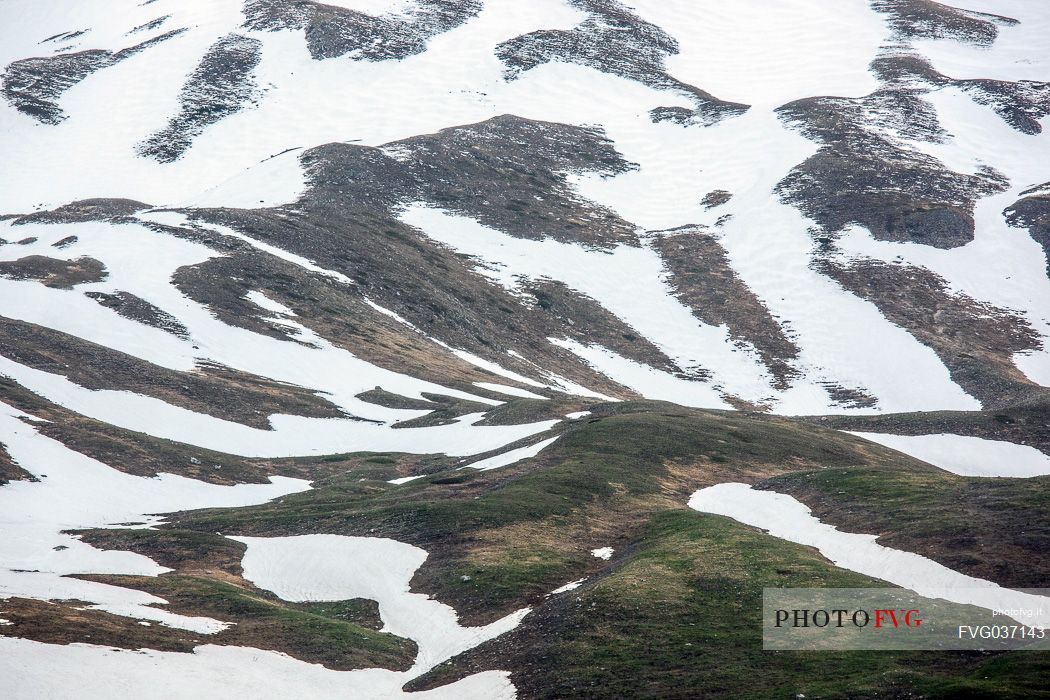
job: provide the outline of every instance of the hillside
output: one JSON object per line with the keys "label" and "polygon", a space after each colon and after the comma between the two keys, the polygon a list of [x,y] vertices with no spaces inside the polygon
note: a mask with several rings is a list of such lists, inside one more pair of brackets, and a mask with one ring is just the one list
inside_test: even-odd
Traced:
{"label": "hillside", "polygon": [[7,697],[724,697],[1045,697],[1047,651],[763,651],[762,589],[900,587],[923,599],[988,610],[1043,603],[1050,574],[1050,89],[1050,7],[1022,0],[741,0],[731,3],[659,0],[116,0],[104,3],[10,0],[0,5],[0,591],[0,696]]}

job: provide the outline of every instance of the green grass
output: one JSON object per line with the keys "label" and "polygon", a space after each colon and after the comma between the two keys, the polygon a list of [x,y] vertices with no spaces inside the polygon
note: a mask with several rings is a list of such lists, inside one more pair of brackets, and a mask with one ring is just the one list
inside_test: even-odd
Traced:
{"label": "green grass", "polygon": [[464,561],[442,573],[444,589],[455,598],[470,598],[476,601],[478,607],[502,608],[510,602],[532,597],[540,598],[556,586],[549,582],[567,582],[579,569],[581,558],[571,556],[552,548],[525,543],[521,546],[502,550],[496,558],[481,561],[473,560]]}
{"label": "green grass", "polygon": [[266,598],[255,592],[214,579],[180,575],[165,575],[158,578],[127,580],[137,587],[168,600],[170,609],[237,623],[216,636],[216,642],[283,651],[299,658],[339,670],[378,667],[404,670],[411,665],[416,650],[413,642],[379,631],[378,611],[374,602],[361,600],[342,601],[334,603],[292,604]]}
{"label": "green grass", "polygon": [[581,595],[579,602],[571,605],[564,629],[545,652],[546,662],[559,664],[547,674],[556,694],[582,690],[597,697],[702,697],[731,692],[735,697],[781,692],[792,698],[799,691],[811,697],[819,687],[808,679],[821,676],[817,667],[830,662],[842,673],[874,675],[891,662],[853,653],[826,655],[820,660],[801,654],[761,651],[761,590],[763,586],[799,586],[856,587],[878,585],[867,578],[833,568],[811,550],[783,543],[727,519],[683,510],[660,513],[653,518],[630,561]]}
{"label": "green grass", "polygon": [[[1050,654],[1027,652],[993,655],[971,652],[808,652],[764,651],[761,646],[762,587],[883,587],[885,583],[831,566],[812,549],[777,540],[727,518],[680,510],[655,514],[626,562],[573,592],[560,595],[551,607],[532,612],[514,640],[501,647],[501,639],[491,643],[484,657],[497,667],[523,670],[512,677],[523,697],[650,698],[795,698],[799,693],[811,698],[960,697],[985,698],[1050,697],[1041,684]],[[416,689],[445,682],[467,670],[479,670],[462,659],[440,667]]]}

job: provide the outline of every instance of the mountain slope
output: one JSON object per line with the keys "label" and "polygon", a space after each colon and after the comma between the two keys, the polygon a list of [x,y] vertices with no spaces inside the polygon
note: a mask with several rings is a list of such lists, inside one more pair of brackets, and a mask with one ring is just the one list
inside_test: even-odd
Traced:
{"label": "mountain slope", "polygon": [[[966,581],[1006,605],[1049,574],[1050,277],[1047,193],[1050,9],[1019,0],[788,0],[782,3],[588,0],[157,0],[75,4],[12,0],[0,7],[0,654],[5,697],[105,695],[112,677],[126,697],[227,695],[491,697],[640,696],[1037,696],[1041,653],[833,654],[821,662],[761,652],[757,608],[763,586],[917,586],[916,579],[843,559],[767,524],[796,508],[844,532],[866,534],[945,576],[948,601]],[[696,494],[749,487],[746,512],[698,508]],[[105,669],[81,687],[84,665]]]}

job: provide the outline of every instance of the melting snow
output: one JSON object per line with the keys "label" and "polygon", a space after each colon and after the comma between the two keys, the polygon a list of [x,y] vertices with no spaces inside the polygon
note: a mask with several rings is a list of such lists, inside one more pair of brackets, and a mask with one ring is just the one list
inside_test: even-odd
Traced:
{"label": "melting snow", "polygon": [[710,384],[687,380],[623,357],[599,345],[585,345],[570,339],[548,338],[551,343],[571,351],[611,379],[648,398],[669,401],[692,407],[728,409],[732,408]]}
{"label": "melting snow", "polygon": [[506,369],[501,366],[460,349],[451,349],[453,354],[469,363],[503,377],[531,386],[544,389],[545,385],[522,375]]}
{"label": "melting snow", "polygon": [[555,595],[577,589],[583,584],[586,579],[585,578],[570,582],[552,591],[549,595]]}
{"label": "melting snow", "polygon": [[0,594],[0,598],[23,597],[50,600],[82,600],[106,612],[160,622],[169,626],[213,634],[227,625],[212,619],[178,615],[153,606],[165,601],[148,593],[67,577],[71,574],[94,573],[153,576],[168,571],[146,557],[129,552],[99,550],[64,532],[71,529],[110,527],[115,523],[142,522],[151,525],[160,521],[151,514],[207,507],[234,507],[256,504],[309,488],[308,481],[273,476],[270,484],[256,485],[219,486],[168,474],[149,479],[119,472],[42,435],[19,418],[27,415],[0,403],[0,433],[11,458],[40,480],[35,482],[11,482],[0,489]]}
{"label": "melting snow", "polygon": [[[131,392],[106,390],[92,391],[79,386],[60,376],[25,367],[0,356],[0,370],[34,392],[74,411],[124,428],[221,452],[254,457],[286,457],[300,455],[332,454],[356,451],[402,451],[408,443],[415,452],[467,455],[488,451],[548,429],[559,421],[553,420],[510,426],[475,426],[485,415],[480,413],[461,416],[453,424],[421,428],[396,428],[389,424],[347,419],[322,419],[276,414],[269,417],[273,430],[263,430],[199,413]],[[428,411],[400,412],[397,418],[425,415]]]}
{"label": "melting snow", "polygon": [[296,314],[289,308],[271,299],[264,294],[254,290],[246,292],[245,298],[255,304],[266,310],[278,315],[285,316],[295,316]]}
{"label": "melting snow", "polygon": [[413,481],[422,478],[427,475],[421,475],[415,476],[402,477],[390,480],[387,482],[395,485],[399,485]]}
{"label": "melting snow", "polygon": [[806,506],[790,496],[768,491],[758,491],[743,483],[725,483],[695,491],[688,503],[689,507],[701,512],[723,515],[769,532],[772,536],[816,548],[836,566],[886,581],[925,596],[995,610],[1026,608],[1045,610],[1041,624],[1030,618],[1018,621],[1028,624],[1050,625],[1050,598],[1003,588],[994,583],[959,573],[920,555],[885,547],[877,543],[875,535],[846,533],[819,521]]}
{"label": "melting snow", "polygon": [[772,393],[767,372],[751,351],[737,350],[724,327],[704,325],[672,293],[666,281],[663,262],[652,249],[620,245],[611,251],[588,250],[579,245],[548,239],[538,241],[516,238],[485,226],[470,218],[451,214],[431,207],[416,205],[405,208],[401,216],[403,221],[420,229],[429,236],[461,253],[475,256],[496,267],[489,275],[512,292],[518,290],[519,278],[557,280],[594,300],[661,348],[683,371],[698,367],[708,370],[733,393],[754,401],[766,400]]}
{"label": "melting snow", "polygon": [[412,0],[331,0],[328,4],[341,7],[375,16],[387,14],[403,14],[418,5]]}
{"label": "melting snow", "polygon": [[522,609],[483,627],[461,627],[453,609],[422,594],[410,592],[409,582],[428,555],[423,549],[389,539],[322,535],[271,538],[233,537],[248,546],[243,560],[244,578],[288,601],[335,601],[363,598],[377,601],[386,632],[411,639],[418,644],[418,655],[412,669],[407,674],[397,674],[403,681],[422,674],[447,659],[514,628],[530,610]]}
{"label": "melting snow", "polygon": [[[121,391],[89,391],[60,376],[32,369],[0,356],[0,370],[33,391],[75,411],[126,428],[221,451],[254,456],[287,456],[365,450],[385,451],[403,449],[405,439],[427,436],[419,442],[419,450],[457,454],[484,452],[548,428],[552,421],[526,426],[473,427],[478,416],[465,416],[452,426],[399,430],[391,424],[423,415],[427,411],[390,409],[355,398],[359,393],[377,387],[416,399],[426,391],[495,405],[499,402],[379,368],[324,340],[287,318],[282,322],[293,327],[310,346],[275,339],[222,323],[205,307],[185,297],[168,281],[177,268],[202,262],[217,254],[204,246],[134,225],[86,223],[70,225],[34,224],[24,226],[22,235],[38,235],[40,247],[74,233],[79,240],[68,248],[50,253],[71,257],[88,254],[103,261],[110,275],[104,282],[80,285],[80,291],[131,292],[172,315],[190,330],[191,342],[127,319],[76,291],[53,289],[35,282],[0,279],[0,314],[63,331],[168,368],[185,371],[194,369],[200,361],[208,361],[321,392],[348,413],[365,421],[272,416],[273,430],[260,430],[197,413],[148,397]],[[288,315],[289,310],[256,292],[249,297],[270,310]],[[151,217],[176,226],[186,221],[182,215]],[[2,246],[0,258],[21,254]],[[313,264],[298,258],[292,262],[308,267]]]}
{"label": "melting snow", "polygon": [[204,208],[211,207],[244,208],[249,209],[253,208],[274,207],[295,202],[305,192],[307,185],[305,174],[298,159],[302,149],[297,148],[269,158],[198,195],[182,202],[177,206]]}
{"label": "melting snow", "polygon": [[1032,477],[1050,474],[1050,457],[1033,447],[1014,443],[952,434],[938,434],[910,436],[863,432],[852,432],[852,434],[897,450],[956,474],[981,477]]}
{"label": "melting snow", "polygon": [[[0,188],[0,212],[27,211],[98,196],[130,197],[157,205],[274,206],[295,201],[305,186],[297,150],[269,158],[289,147],[353,139],[370,146],[506,113],[550,121],[600,125],[637,170],[610,178],[573,176],[577,191],[651,230],[701,223],[720,239],[735,270],[800,347],[801,380],[777,396],[754,352],[733,350],[724,327],[701,324],[668,291],[659,259],[647,247],[600,252],[551,241],[520,241],[441,212],[412,207],[406,214],[439,240],[503,266],[491,274],[511,289],[517,275],[558,278],[593,298],[652,340],[681,367],[711,370],[712,382],[691,381],[629,360],[599,346],[553,338],[607,376],[642,395],[694,406],[728,408],[726,394],[765,401],[784,414],[834,411],[821,381],[865,389],[888,411],[978,408],[932,352],[865,302],[812,270],[811,222],[775,198],[774,184],[818,147],[779,122],[772,109],[789,100],[818,94],[865,95],[877,86],[867,66],[887,36],[886,25],[865,3],[743,0],[711,7],[686,0],[632,0],[639,14],[675,35],[682,51],[668,60],[669,73],[723,97],[753,104],[750,112],[706,129],[651,123],[650,108],[688,103],[684,98],[573,64],[549,62],[508,83],[493,48],[501,41],[541,29],[571,29],[585,15],[559,0],[490,0],[478,16],[429,42],[427,52],[397,62],[312,61],[300,32],[265,32],[257,82],[265,92],[260,103],[207,128],[183,158],[166,166],[137,156],[133,147],[176,112],[178,90],[209,46],[244,22],[241,0],[188,0],[163,6],[173,16],[160,31],[186,26],[187,32],[88,77],[63,95],[60,105],[70,119],[48,128],[0,103],[0,161],[18,175]],[[492,404],[499,403],[380,369],[326,343],[312,349],[226,326],[169,284],[173,271],[216,255],[204,246],[130,226],[93,224],[21,226],[20,236],[41,236],[34,246],[0,246],[0,259],[32,253],[96,257],[106,264],[110,279],[63,292],[32,282],[0,280],[0,313],[75,335],[183,372],[205,359],[329,394],[346,411],[384,424],[274,416],[272,431],[255,430],[125,392],[91,392],[60,377],[4,360],[0,370],[53,401],[94,417],[164,437],[250,454],[285,455],[359,449],[405,449],[475,455],[547,429],[553,422],[503,428],[472,426],[478,414],[438,428],[393,431],[389,424],[425,413],[387,409],[353,398],[376,385],[412,398],[429,391]],[[307,487],[302,481],[276,479],[269,485],[221,487],[165,475],[152,480],[121,474],[43,437],[6,408],[0,414],[3,441],[19,464],[43,480],[0,487],[0,595],[79,598],[114,612],[212,632],[222,622],[167,614],[152,596],[61,576],[92,571],[152,575],[164,570],[143,556],[96,550],[59,530],[150,518],[141,512],[255,503]],[[406,674],[377,670],[339,673],[262,650],[203,646],[194,653],[124,652],[88,645],[58,646],[0,637],[0,673],[17,696],[111,698],[116,677],[124,694],[142,698],[235,696],[401,697]],[[952,88],[930,96],[952,139],[923,147],[955,168],[973,171],[983,158],[1010,178],[1010,191],[977,203],[975,242],[950,251],[874,241],[857,229],[839,241],[850,255],[905,260],[944,275],[954,290],[1022,312],[1044,336],[1050,335],[1050,290],[1042,253],[1024,231],[1004,226],[1000,212],[1025,187],[1045,180],[1045,140],[1012,132],[995,114]],[[451,609],[408,591],[407,581],[426,553],[398,543],[320,536],[250,541],[246,567],[292,596],[344,596],[366,592],[382,596],[385,621],[422,640],[417,668],[518,622],[512,617],[479,629],[460,628]],[[840,565],[945,598],[966,587],[983,593],[964,602],[1013,608],[1030,602],[1009,591],[820,523],[795,499],[728,483],[695,493],[689,505],[770,529],[771,534],[817,547]],[[74,49],[126,47],[125,32],[162,14],[154,3],[7,0],[5,10],[20,19],[0,25],[1,63],[47,51],[38,40],[74,28],[89,29]],[[957,5],[1022,18],[987,49],[944,40],[915,42],[936,68],[956,77],[1047,78],[1046,9],[1030,0],[958,0]],[[922,436],[892,445],[959,473],[1047,474],[1046,459],[1021,446],[954,436]],[[191,330],[191,342],[119,317],[79,291],[132,292],[176,317]],[[513,698],[507,674],[491,671],[412,698]],[[207,226],[310,271],[352,286],[350,278],[225,227]],[[1019,368],[1036,382],[1050,383],[1050,350],[1015,357]],[[409,8],[408,0],[332,0],[368,13]],[[703,191],[731,190],[734,200],[712,213],[700,206]],[[149,212],[141,218],[180,226],[187,218],[174,212]],[[44,247],[72,233],[81,241],[62,252]],[[553,383],[577,394],[590,390],[552,376]],[[354,561],[364,551],[383,560]]]}
{"label": "melting snow", "polygon": [[[827,382],[869,390],[883,410],[973,409],[978,403],[954,384],[937,356],[866,303],[811,269],[810,221],[776,199],[771,189],[788,170],[814,152],[816,145],[784,127],[771,110],[788,100],[818,94],[864,95],[877,85],[867,66],[888,33],[884,21],[863,3],[816,3],[794,0],[772,8],[758,0],[702,9],[690,2],[634,2],[641,16],[661,24],[680,42],[681,52],[668,60],[670,73],[724,97],[752,103],[751,111],[706,129],[652,123],[647,113],[651,107],[688,104],[683,97],[573,64],[552,61],[507,83],[493,49],[499,42],[534,30],[575,27],[584,14],[558,1],[491,0],[477,17],[429,41],[427,52],[398,61],[311,60],[300,32],[257,32],[264,46],[256,81],[267,91],[257,107],[241,111],[208,128],[181,160],[165,166],[134,156],[133,145],[168,120],[181,84],[209,45],[244,21],[237,1],[176,6],[170,26],[187,26],[191,31],[92,76],[68,92],[62,104],[71,118],[57,127],[42,128],[9,108],[0,109],[0,127],[9,127],[0,157],[22,175],[0,194],[0,211],[14,211],[101,195],[131,197],[160,205],[219,194],[226,202],[272,204],[297,197],[301,174],[295,151],[264,160],[290,147],[353,139],[370,146],[506,113],[564,123],[601,125],[627,160],[640,164],[638,170],[609,178],[573,177],[577,190],[647,229],[714,223],[714,217],[732,213],[717,232],[735,269],[802,349],[796,364],[805,376],[781,396],[771,391],[765,369],[752,352],[734,349],[722,327],[702,325],[671,297],[661,298],[649,318],[624,304],[615,291],[589,290],[684,365],[712,370],[717,390],[672,388],[674,377],[647,376],[608,358],[587,360],[629,387],[658,398],[683,397],[688,404],[723,408],[723,393],[759,402],[772,397],[774,409],[788,414],[836,411],[820,383]],[[1025,18],[1024,29],[1006,28],[993,50],[958,54],[975,67],[988,55],[997,56],[996,69],[1029,70],[1020,61],[1040,58],[1014,52],[1027,43],[1031,55],[1045,15],[1011,3]],[[631,280],[658,296],[666,294],[658,259],[646,248],[603,254],[567,245],[570,257],[593,266],[600,258],[641,265],[644,273]],[[68,7],[22,1],[15,4],[41,37],[69,29]],[[111,9],[76,10],[93,33],[140,23],[154,17],[151,4],[118,15]],[[523,273],[545,275],[556,262],[543,254],[560,249],[549,241],[517,241],[499,253],[539,255]],[[74,168],[59,168],[41,154],[76,153],[93,164],[91,178]],[[702,208],[700,194],[713,189],[731,190],[735,199],[712,213]],[[1027,373],[1041,381],[1050,375],[1046,354],[1018,359]],[[13,50],[27,56],[37,49],[19,30],[3,34]],[[928,42],[936,64],[959,42]],[[286,182],[279,197],[260,187],[260,180]],[[1019,187],[1027,171],[1006,169]],[[964,124],[968,140],[982,132]],[[572,271],[558,270],[581,287]]]}
{"label": "melting snow", "polygon": [[464,468],[468,467],[481,471],[485,471],[511,465],[521,461],[535,456],[548,446],[556,441],[559,435],[528,446],[515,449],[468,464]]}

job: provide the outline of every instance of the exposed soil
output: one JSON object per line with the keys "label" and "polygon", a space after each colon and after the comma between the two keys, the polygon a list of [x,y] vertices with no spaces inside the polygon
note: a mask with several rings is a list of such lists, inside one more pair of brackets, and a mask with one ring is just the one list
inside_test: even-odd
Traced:
{"label": "exposed soil", "polygon": [[835,405],[853,408],[867,408],[876,406],[878,402],[877,398],[861,389],[853,387],[848,387],[836,382],[825,381],[820,383],[827,393],[829,397]]}
{"label": "exposed soil", "polygon": [[158,28],[164,24],[167,20],[171,18],[171,15],[165,15],[156,18],[150,21],[137,26],[127,32],[130,36],[130,34],[153,30]]}
{"label": "exposed soil", "polygon": [[508,40],[497,47],[496,54],[507,65],[507,79],[513,79],[522,73],[547,62],[558,61],[576,63],[644,84],[657,89],[672,91],[689,97],[696,106],[691,110],[679,107],[664,107],[653,110],[651,114],[654,121],[669,120],[684,124],[696,123],[710,125],[728,117],[739,115],[748,109],[748,105],[720,100],[704,90],[673,78],[666,70],[664,59],[679,52],[677,41],[658,26],[644,21],[623,4],[614,0],[571,0],[570,4],[589,15],[587,19],[572,30],[540,30]]}
{"label": "exposed soil", "polygon": [[[313,480],[352,473],[358,476],[383,480],[439,470],[449,466],[448,458],[438,455],[351,453],[320,456],[271,459],[245,458],[126,430],[80,415],[40,398],[8,379],[0,377],[0,400],[41,420],[30,422],[37,431],[62,443],[67,447],[125,473],[150,477],[164,472],[222,485],[245,483],[265,483],[274,475]],[[508,423],[538,420],[550,416],[528,412],[516,417],[512,402],[493,415],[508,415]],[[578,402],[565,407],[566,411],[579,407]]]}
{"label": "exposed soil", "polygon": [[220,39],[211,46],[195,70],[187,79],[179,95],[180,110],[164,129],[151,136],[139,145],[140,154],[163,163],[175,161],[189,148],[194,138],[208,126],[242,109],[247,104],[256,100],[260,93],[252,77],[253,71],[261,59],[261,41],[232,33]]}
{"label": "exposed soil", "polygon": [[[426,548],[430,554],[411,586],[455,607],[466,625],[483,624],[526,605],[534,608],[517,629],[445,664],[411,686],[415,690],[488,668],[510,669],[518,691],[528,697],[584,696],[622,697],[628,682],[641,695],[688,697],[699,689],[736,688],[761,667],[771,683],[820,696],[865,697],[906,695],[981,665],[985,658],[972,655],[821,655],[818,668],[814,657],[762,653],[753,628],[763,586],[864,586],[878,583],[832,566],[811,549],[788,544],[730,520],[689,511],[684,504],[696,488],[727,481],[752,483],[794,494],[826,522],[848,530],[881,533],[884,543],[924,554],[967,573],[1012,585],[1029,585],[1046,574],[1050,478],[1019,480],[958,478],[899,453],[804,421],[751,413],[693,410],[656,402],[591,405],[592,415],[566,425],[560,439],[535,458],[490,472],[457,471],[451,460],[412,467],[432,476],[399,487],[351,474],[327,478],[312,490],[255,507],[174,513],[167,528],[145,531],[90,531],[83,536],[98,547],[136,550],[179,572],[150,580],[106,579],[152,591],[173,602],[172,609],[219,617],[237,591],[207,594],[201,581],[234,585],[239,575],[239,545],[215,534],[289,535],[316,532],[391,537]],[[249,645],[280,649],[305,659],[293,630],[274,639],[272,620],[261,616],[239,621]],[[585,576],[581,589],[549,598],[552,589]],[[609,546],[616,551],[609,562],[591,556],[589,549]],[[702,657],[716,650],[721,661],[713,666]],[[827,665],[853,669],[845,675],[827,672]],[[922,673],[900,675],[901,668],[922,668]],[[272,631],[255,631],[264,619]]]}
{"label": "exposed soil", "polygon": [[732,198],[732,194],[725,190],[713,190],[705,195],[701,201],[701,202],[708,210],[722,205],[726,203]]}
{"label": "exposed soil", "polygon": [[[467,363],[430,339],[435,337],[454,347],[465,348],[518,373],[543,381],[547,378],[535,366],[501,351],[501,347],[512,347],[510,329],[526,335],[525,323],[532,325],[536,333],[527,335],[537,347],[527,356],[557,357],[543,366],[613,397],[633,394],[581,364],[572,355],[551,345],[541,333],[561,323],[553,312],[526,305],[472,270],[467,261],[408,232],[405,238],[390,238],[367,229],[356,232],[352,247],[338,253],[323,252],[322,242],[344,240],[333,226],[316,227],[302,220],[285,226],[311,235],[303,249],[328,257],[326,262],[358,273],[364,285],[348,286],[308,272],[275,257],[248,249],[240,251],[179,270],[172,280],[183,293],[208,307],[223,322],[277,338],[295,341],[287,327],[271,322],[271,314],[244,298],[247,291],[258,290],[295,312],[295,320],[336,345],[377,366],[478,395],[505,401],[507,397],[480,389],[473,382],[518,383]],[[641,339],[629,344],[624,338],[631,330],[606,312],[596,318],[611,329],[602,337],[631,356],[639,355],[630,348],[655,348]],[[393,286],[414,264],[435,267],[427,282],[436,285],[428,290]],[[275,221],[251,218],[251,233],[280,236]],[[426,333],[418,331],[372,308],[365,297],[397,312]],[[585,311],[597,306],[570,292],[568,302]],[[426,290],[441,295],[447,305],[423,300]],[[503,342],[485,342],[483,333],[490,333]],[[450,332],[446,327],[469,326],[468,331]],[[534,387],[521,387],[542,394],[553,393]],[[238,216],[239,227],[247,219]],[[483,306],[486,301],[499,306]]]}
{"label": "exposed soil", "polygon": [[302,29],[313,60],[320,60],[348,55],[355,60],[377,61],[401,59],[423,52],[430,37],[452,30],[477,14],[483,6],[479,0],[417,0],[413,9],[405,14],[388,13],[375,16],[344,7],[305,0],[248,0],[244,5],[245,29],[260,30]]}
{"label": "exposed soil", "polygon": [[993,478],[968,478],[946,473],[899,471],[893,475],[855,468],[777,476],[756,486],[788,494],[805,503],[819,519],[845,531],[879,535],[879,544],[923,555],[957,571],[1013,588],[1041,588],[1050,576],[1050,476],[1027,479]]}
{"label": "exposed soil", "polygon": [[173,316],[143,299],[129,292],[119,291],[114,293],[96,292],[87,292],[86,296],[94,299],[100,304],[115,311],[123,317],[152,327],[167,331],[178,337],[185,339],[189,338],[188,329]]}
{"label": "exposed soil", "polygon": [[127,650],[144,649],[189,653],[202,644],[238,646],[276,651],[341,672],[373,667],[402,671],[409,669],[417,651],[414,642],[377,631],[378,611],[375,602],[358,600],[329,604],[288,604],[242,581],[240,585],[166,573],[160,577],[85,576],[81,578],[148,592],[168,600],[163,609],[186,615],[211,617],[236,624],[215,634],[203,634],[90,609],[88,604],[71,601],[44,601],[16,598],[0,601],[5,618],[13,624],[0,626],[0,633],[52,644],[86,643]]}
{"label": "exposed soil", "polygon": [[100,549],[134,552],[150,558],[161,566],[173,569],[184,575],[208,575],[223,581],[236,582],[246,587],[251,586],[242,580],[243,571],[241,564],[246,548],[244,544],[216,534],[169,530],[113,529],[106,528],[71,531],[83,541]]}
{"label": "exposed soil", "polygon": [[61,289],[72,289],[75,285],[103,281],[108,275],[103,263],[91,257],[81,257],[74,260],[64,260],[38,255],[31,255],[12,261],[0,262],[0,276],[18,280],[37,280],[49,287]]}
{"label": "exposed soil", "polygon": [[[64,92],[96,71],[114,65],[127,58],[148,48],[182,33],[185,29],[177,29],[116,52],[98,49],[48,56],[22,59],[11,63],[6,67],[0,86],[0,92],[11,105],[21,112],[45,124],[55,125],[67,118],[57,102]],[[76,37],[74,33],[66,35],[65,39]]]}
{"label": "exposed soil", "polygon": [[975,175],[953,172],[935,158],[906,147],[876,127],[888,127],[906,137],[937,141],[942,135],[933,109],[916,90],[884,88],[861,99],[818,97],[795,101],[777,109],[782,119],[801,128],[804,135],[823,144],[818,152],[796,167],[776,187],[780,196],[817,222],[826,234],[834,235],[853,223],[866,227],[877,240],[914,242],[946,249],[962,246],[974,238],[973,206],[977,198],[1000,191],[1007,185],[1001,176],[989,170]]}
{"label": "exposed soil", "polygon": [[742,345],[749,344],[755,348],[775,379],[776,388],[786,389],[798,372],[790,363],[798,357],[798,347],[788,338],[765,306],[739,278],[728,261],[727,255],[716,239],[703,233],[686,231],[653,239],[653,246],[659,252],[669,271],[669,283],[675,294],[703,323],[716,326],[726,324],[733,340]]}
{"label": "exposed soil", "polygon": [[990,46],[998,36],[998,27],[1018,24],[1017,19],[960,9],[929,0],[870,0],[872,8],[889,16],[889,23],[900,38],[944,39],[948,38],[975,44],[979,46]]}
{"label": "exposed soil", "polygon": [[[856,698],[952,697],[960,694],[964,685],[973,693],[972,675],[989,695],[1001,690],[1017,670],[996,671],[989,655],[968,653],[902,652],[771,652],[761,650],[761,600],[763,587],[877,587],[885,584],[831,566],[812,549],[769,538],[761,532],[730,520],[683,510],[665,511],[654,517],[633,546],[614,555],[575,590],[545,599],[514,630],[448,661],[405,687],[412,692],[433,688],[486,669],[511,669],[511,679],[522,698],[578,697],[595,698],[797,697]],[[1036,689],[1039,681],[1028,677],[1016,691],[1021,696]],[[1038,675],[1038,663],[1028,670]]]}
{"label": "exposed soil", "polygon": [[899,87],[910,85],[924,85],[935,89],[950,86],[956,87],[968,93],[977,102],[991,108],[1008,124],[1022,133],[1033,134],[1041,133],[1042,128],[1039,121],[1050,113],[1050,83],[1023,80],[1014,82],[988,79],[954,79],[937,71],[927,59],[915,54],[894,51],[882,54],[872,62],[872,71],[884,80]]}
{"label": "exposed soil", "polygon": [[77,201],[58,207],[53,210],[37,212],[16,217],[12,223],[16,225],[35,223],[60,224],[94,221],[123,221],[137,212],[150,208],[150,205],[133,200],[116,198],[98,198]]}
{"label": "exposed soil", "polygon": [[1041,347],[1040,337],[1023,318],[1013,313],[949,291],[945,281],[927,269],[867,260],[858,260],[845,263],[823,260],[817,268],[855,294],[874,303],[884,316],[936,352],[948,368],[953,380],[988,408],[1011,405],[1040,393],[1041,389],[1016,368],[1011,357],[1016,353]]}
{"label": "exposed soil", "polygon": [[67,377],[73,382],[88,389],[124,390],[160,399],[168,403],[198,412],[264,429],[270,429],[268,415],[278,413],[324,418],[347,417],[338,407],[322,397],[300,387],[245,373],[215,364],[200,365],[195,371],[183,372],[167,369],[121,352],[45,327],[0,317],[0,343],[5,357],[33,368]]}
{"label": "exposed soil", "polygon": [[133,619],[91,609],[82,601],[44,601],[21,598],[8,598],[0,602],[0,609],[11,625],[0,626],[0,636],[13,636],[51,644],[87,643],[125,649],[150,649],[190,653],[197,645],[209,643],[210,636],[183,630],[177,630],[154,623],[144,625]]}
{"label": "exposed soil", "polygon": [[[435,475],[431,467],[402,473],[432,475],[400,486],[348,476],[314,484],[314,490],[251,508],[191,512],[171,515],[172,528],[200,531],[262,535],[304,534],[313,532],[390,537],[422,547],[431,554],[413,579],[413,587],[454,606],[467,624],[483,624],[523,606],[538,604],[547,592],[594,569],[600,562],[588,553],[593,547],[628,545],[633,533],[656,510],[682,507],[695,489],[725,481],[755,482],[775,474],[829,466],[868,465],[901,462],[921,471],[941,472],[918,461],[852,437],[786,419],[731,412],[697,411],[654,402],[591,405],[593,416],[561,426],[562,436],[536,457],[492,471],[454,470]],[[444,469],[461,466],[451,459]]]}
{"label": "exposed soil", "polygon": [[361,599],[328,603],[289,603],[243,580],[241,564],[246,545],[214,534],[176,531],[100,529],[77,532],[83,540],[99,548],[138,552],[175,571],[156,577],[82,575],[81,578],[148,592],[169,601],[163,608],[183,615],[211,617],[236,624],[214,635],[193,633],[98,612],[77,610],[75,605],[65,603],[49,604],[31,600],[4,604],[5,614],[15,625],[0,631],[52,643],[87,642],[131,649],[146,647],[187,653],[199,644],[218,644],[270,649],[341,671],[372,667],[407,670],[416,654],[415,643],[380,632],[383,626],[376,602]]}
{"label": "exposed soil", "polygon": [[11,457],[4,444],[0,441],[0,485],[19,480],[34,480],[31,474],[22,469]]}
{"label": "exposed soil", "polygon": [[881,432],[902,435],[921,435],[945,433],[964,435],[1029,445],[1050,456],[1050,391],[1043,390],[1040,394],[1027,401],[993,410],[979,411],[941,411],[855,416],[818,416],[804,419],[837,429],[864,432]]}
{"label": "exposed soil", "polygon": [[1026,191],[1027,196],[1020,199],[1004,211],[1008,223],[1014,226],[1027,228],[1033,239],[1041,245],[1047,258],[1047,270],[1050,275],[1050,181]]}
{"label": "exposed soil", "polygon": [[[587,344],[598,342],[628,358],[674,372],[667,358],[630,328],[591,301],[555,283],[531,284],[520,294],[511,293],[475,270],[475,262],[437,244],[396,217],[401,204],[422,200],[471,217],[513,235],[532,238],[545,236],[602,247],[635,241],[633,226],[573,194],[565,174],[572,172],[619,172],[627,167],[603,137],[593,131],[506,116],[374,148],[335,143],[305,152],[302,157],[312,186],[300,201],[283,209],[255,210],[212,209],[189,212],[200,220],[229,225],[244,234],[298,254],[353,279],[353,285],[343,285],[225,241],[222,246],[239,253],[178,271],[174,281],[184,293],[210,306],[222,321],[283,338],[288,331],[272,327],[243,296],[250,289],[261,289],[293,310],[302,324],[369,361],[465,390],[477,391],[455,381],[477,373],[458,360],[450,364],[447,352],[426,339],[434,338],[546,383],[544,369],[611,396],[633,395],[547,339],[568,337]],[[400,315],[427,337],[366,306],[363,296]],[[529,361],[506,353],[513,348]],[[210,231],[211,245],[222,235]]]}

